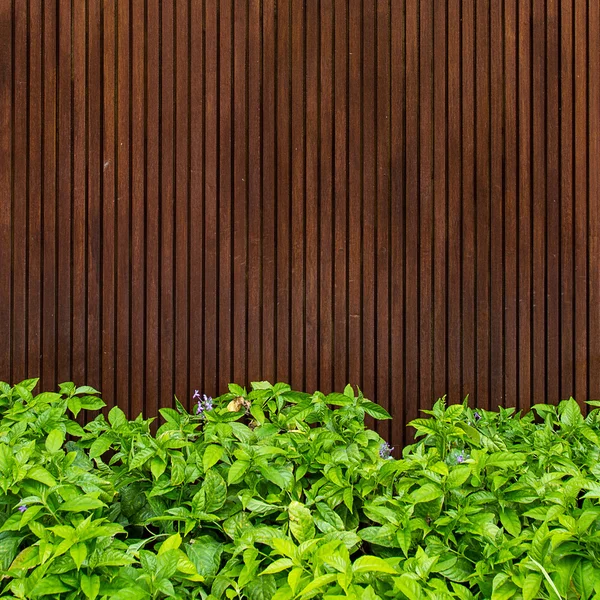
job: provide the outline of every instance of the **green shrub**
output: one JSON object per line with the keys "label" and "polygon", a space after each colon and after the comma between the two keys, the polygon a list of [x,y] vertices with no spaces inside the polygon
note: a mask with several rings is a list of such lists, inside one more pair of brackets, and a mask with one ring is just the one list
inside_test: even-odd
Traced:
{"label": "green shrub", "polygon": [[298,393],[285,384],[254,383],[250,392],[231,384],[229,393],[214,400],[198,395],[192,415],[176,400],[174,409],[161,409],[162,423],[153,435],[152,419],[129,421],[118,407],[98,416],[83,428],[73,419],[82,410],[98,410],[104,406],[95,389],[63,383],[59,393],[32,394],[36,379],[13,387],[0,383],[0,598],[121,599],[177,598],[273,600],[346,599],[491,599],[600,598],[600,448],[598,408],[584,418],[573,399],[555,406],[538,405],[526,416],[505,408],[493,413],[438,401],[427,418],[414,421],[419,442],[404,449],[400,460],[391,459],[391,450],[376,432],[365,429],[363,417],[390,418],[384,410],[347,386],[344,394]]}

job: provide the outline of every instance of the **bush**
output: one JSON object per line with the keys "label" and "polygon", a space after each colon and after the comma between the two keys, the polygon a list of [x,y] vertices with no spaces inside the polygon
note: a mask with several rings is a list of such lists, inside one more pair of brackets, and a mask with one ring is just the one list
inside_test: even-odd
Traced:
{"label": "bush", "polygon": [[214,400],[198,395],[192,415],[176,400],[174,409],[161,409],[162,423],[153,435],[152,419],[128,421],[120,408],[101,414],[83,428],[73,419],[82,410],[98,410],[104,406],[95,389],[62,383],[59,393],[32,394],[36,379],[12,387],[0,383],[0,540],[1,598],[121,599],[174,598],[281,600],[316,598],[370,600],[389,598],[472,599],[600,598],[599,530],[600,506],[598,408],[584,418],[573,399],[557,406],[538,405],[525,417],[508,408],[492,413],[438,401],[427,419],[413,421],[419,441],[403,450],[401,461],[391,458],[390,449],[376,432],[365,429],[363,417],[390,418],[384,410],[347,386],[344,394],[298,393],[285,384],[254,383],[250,392],[231,384],[229,393]]}

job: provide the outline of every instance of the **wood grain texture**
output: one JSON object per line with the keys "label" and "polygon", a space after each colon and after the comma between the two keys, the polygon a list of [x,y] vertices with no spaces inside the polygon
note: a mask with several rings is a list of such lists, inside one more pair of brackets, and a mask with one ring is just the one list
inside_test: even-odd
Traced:
{"label": "wood grain texture", "polygon": [[399,446],[411,438],[404,425],[445,393],[453,403],[469,395],[474,406],[521,406],[573,396],[580,402],[600,395],[600,8],[594,0],[319,0],[182,0],[175,3],[156,0],[0,0],[0,321],[6,325],[0,355],[0,379],[12,381],[39,375],[46,389],[68,379],[100,387],[109,406],[119,404],[132,416],[172,405],[175,394],[189,407],[195,389],[216,396],[233,380],[246,385],[253,380],[290,381],[295,387],[331,391],[351,382],[394,414],[394,422],[377,425],[383,436]]}

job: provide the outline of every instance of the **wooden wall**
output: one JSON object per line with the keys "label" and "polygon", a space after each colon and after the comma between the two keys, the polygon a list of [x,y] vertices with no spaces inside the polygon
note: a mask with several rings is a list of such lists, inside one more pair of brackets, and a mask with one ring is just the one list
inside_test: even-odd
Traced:
{"label": "wooden wall", "polygon": [[0,379],[14,381],[40,374],[45,390],[64,380],[90,383],[134,415],[171,404],[174,392],[187,403],[196,388],[216,396],[229,381],[284,380],[301,389],[331,391],[351,381],[392,412],[395,420],[379,431],[401,445],[405,423],[446,392],[452,402],[468,394],[480,407],[519,406],[575,395],[579,401],[600,397],[600,194],[600,2],[589,0],[0,0]]}

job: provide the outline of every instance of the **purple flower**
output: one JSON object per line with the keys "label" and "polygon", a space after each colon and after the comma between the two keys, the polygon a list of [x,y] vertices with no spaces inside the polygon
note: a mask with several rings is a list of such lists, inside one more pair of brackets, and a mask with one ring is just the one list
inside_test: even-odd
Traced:
{"label": "purple flower", "polygon": [[456,462],[459,464],[463,463],[465,459],[464,455],[463,454],[459,454],[456,458]]}
{"label": "purple flower", "polygon": [[474,417],[475,421],[479,421],[482,418],[480,414],[476,411],[474,414]]}
{"label": "purple flower", "polygon": [[379,453],[380,457],[383,459],[390,459],[394,458],[390,455],[394,449],[394,448],[390,446],[385,442],[380,446]]}
{"label": "purple flower", "polygon": [[20,505],[18,508],[18,510],[22,513],[23,513],[27,510],[27,506],[23,505]]}
{"label": "purple flower", "polygon": [[213,402],[211,397],[203,393],[202,397],[196,389],[193,399],[198,399],[196,411],[196,415],[202,415],[206,411],[212,410],[213,406],[212,402]]}

